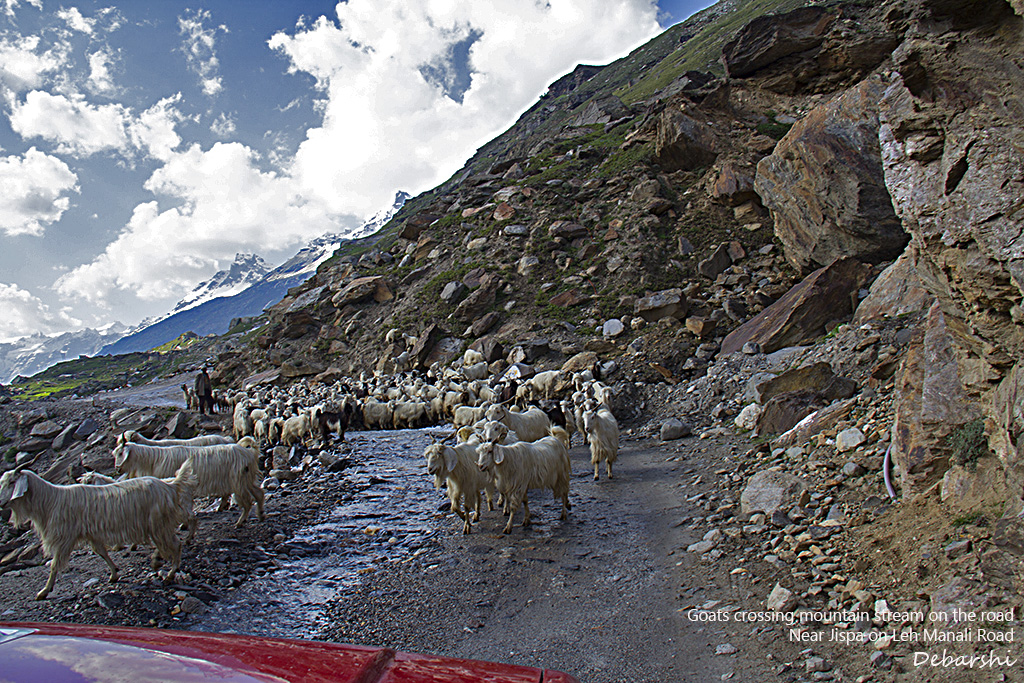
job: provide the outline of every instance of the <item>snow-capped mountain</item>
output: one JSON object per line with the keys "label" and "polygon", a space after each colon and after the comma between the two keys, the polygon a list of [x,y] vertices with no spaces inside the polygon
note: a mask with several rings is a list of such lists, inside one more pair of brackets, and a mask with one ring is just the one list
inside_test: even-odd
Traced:
{"label": "snow-capped mountain", "polygon": [[371,235],[379,230],[401,207],[410,195],[404,192],[398,192],[393,206],[375,216],[357,230],[348,235],[326,234],[311,241],[291,258],[269,272],[265,272],[254,282],[246,283],[246,271],[257,270],[266,263],[258,256],[237,256],[231,271],[221,271],[207,282],[200,285],[174,308],[169,315],[142,327],[101,349],[103,354],[115,354],[147,350],[171,340],[188,330],[200,335],[226,333],[232,319],[259,315],[268,306],[281,300],[290,288],[299,285],[313,275],[319,265],[331,257],[344,242]]}
{"label": "snow-capped mountain", "polygon": [[125,334],[126,328],[119,323],[114,323],[101,330],[89,329],[66,333],[55,336],[34,335],[7,343],[0,343],[0,383],[8,383],[18,375],[31,376],[62,361],[96,354],[102,347],[115,341]]}
{"label": "snow-capped mountain", "polygon": [[232,296],[241,292],[264,278],[272,270],[261,256],[254,254],[245,254],[239,253],[228,270],[219,271],[210,279],[200,284],[180,301],[174,307],[168,316],[196,306],[206,301],[219,297]]}
{"label": "snow-capped mountain", "polygon": [[407,200],[411,198],[411,195],[403,191],[397,192],[392,206],[382,210],[372,217],[360,228],[352,233],[346,235],[346,239],[354,240],[372,235],[382,228],[402,207]]}

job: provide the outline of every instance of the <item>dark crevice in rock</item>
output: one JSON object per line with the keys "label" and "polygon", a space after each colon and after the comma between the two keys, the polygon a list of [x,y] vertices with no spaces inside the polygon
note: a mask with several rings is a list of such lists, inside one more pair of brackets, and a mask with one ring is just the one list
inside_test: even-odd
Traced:
{"label": "dark crevice in rock", "polygon": [[944,190],[945,195],[947,196],[954,192],[966,173],[969,167],[966,149],[964,155],[951,167],[947,173]]}

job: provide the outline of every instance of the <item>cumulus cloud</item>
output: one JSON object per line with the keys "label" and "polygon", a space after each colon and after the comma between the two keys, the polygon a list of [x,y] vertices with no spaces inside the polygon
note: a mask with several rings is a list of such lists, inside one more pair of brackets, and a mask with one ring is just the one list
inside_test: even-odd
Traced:
{"label": "cumulus cloud", "polygon": [[222,25],[215,27],[207,27],[206,23],[212,18],[208,10],[198,10],[190,15],[179,17],[179,30],[184,39],[181,49],[191,70],[199,76],[203,91],[207,95],[215,95],[223,89],[222,80],[219,74],[219,61],[216,54],[215,45],[217,31],[228,32],[227,26]]}
{"label": "cumulus cloud", "polygon": [[147,181],[146,188],[158,195],[169,197],[174,207],[162,211],[157,200],[137,206],[126,228],[96,259],[60,277],[54,287],[61,294],[100,303],[119,290],[133,293],[143,299],[154,300],[181,296],[219,265],[228,262],[240,251],[266,252],[279,250],[335,228],[319,205],[299,197],[290,179],[257,169],[254,151],[238,143],[218,143],[204,152],[197,144],[171,156]]}
{"label": "cumulus cloud", "polygon": [[128,135],[135,147],[146,152],[154,158],[164,161],[170,159],[174,150],[182,141],[176,130],[176,124],[184,118],[174,105],[180,102],[182,98],[180,93],[173,96],[162,99],[127,124]]}
{"label": "cumulus cloud", "polygon": [[61,8],[57,13],[57,17],[65,21],[70,29],[89,35],[93,35],[96,19],[88,19],[83,16],[78,8],[72,7],[70,8]]}
{"label": "cumulus cloud", "polygon": [[12,341],[24,336],[26,330],[50,334],[57,333],[80,327],[82,322],[72,317],[65,310],[54,312],[39,298],[15,284],[0,283],[0,343]]}
{"label": "cumulus cloud", "polygon": [[174,128],[183,118],[175,106],[182,99],[180,94],[165,98],[138,115],[120,104],[95,105],[88,103],[81,94],[56,95],[42,91],[30,91],[23,102],[15,102],[10,118],[12,129],[24,138],[40,138],[56,144],[56,152],[84,156],[106,151],[114,151],[130,159],[136,152],[146,153],[159,160],[166,160],[182,140]]}
{"label": "cumulus cloud", "polygon": [[70,206],[69,192],[78,191],[77,177],[63,161],[39,151],[33,147],[20,156],[0,157],[0,187],[5,188],[0,195],[0,231],[9,236],[18,235],[42,235],[46,226],[57,221]]}
{"label": "cumulus cloud", "polygon": [[124,150],[128,140],[126,130],[127,111],[121,104],[91,105],[80,94],[56,95],[35,89],[27,94],[24,102],[15,103],[10,118],[11,128],[24,138],[39,137],[57,144],[57,152],[83,156],[107,150]]}
{"label": "cumulus cloud", "polygon": [[66,46],[57,46],[40,52],[40,36],[9,37],[0,37],[0,84],[6,94],[17,93],[39,87],[47,74],[60,70],[67,62]]}
{"label": "cumulus cloud", "polygon": [[337,5],[337,22],[323,17],[290,33],[276,33],[268,43],[288,59],[291,71],[311,74],[325,95],[322,125],[308,131],[290,170],[301,186],[337,211],[367,216],[389,202],[395,186],[423,190],[439,183],[458,169],[472,150],[509,126],[545,89],[556,76],[569,71],[578,63],[607,63],[658,33],[656,4],[651,0],[552,0],[543,3],[501,0],[485,3],[410,3],[399,0],[351,0]]}

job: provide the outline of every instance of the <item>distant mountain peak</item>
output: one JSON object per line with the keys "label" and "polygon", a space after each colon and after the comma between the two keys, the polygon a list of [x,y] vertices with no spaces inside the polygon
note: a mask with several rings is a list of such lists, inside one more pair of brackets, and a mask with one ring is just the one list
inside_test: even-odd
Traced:
{"label": "distant mountain peak", "polygon": [[226,270],[219,271],[208,280],[199,284],[175,306],[168,316],[194,307],[210,299],[238,294],[254,284],[260,281],[270,272],[271,268],[260,255],[248,253],[237,253],[230,267]]}
{"label": "distant mountain peak", "polygon": [[404,206],[405,202],[411,198],[410,194],[401,190],[396,192],[392,205],[383,209],[367,220],[365,224],[353,232],[346,235],[345,239],[358,239],[372,235],[378,231]]}

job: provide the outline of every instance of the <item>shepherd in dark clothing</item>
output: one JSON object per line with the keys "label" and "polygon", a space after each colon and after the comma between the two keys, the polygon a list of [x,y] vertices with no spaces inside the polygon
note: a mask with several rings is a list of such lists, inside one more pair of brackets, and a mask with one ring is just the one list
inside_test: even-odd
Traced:
{"label": "shepherd in dark clothing", "polygon": [[195,392],[198,398],[200,413],[205,414],[208,407],[212,415],[213,411],[212,383],[205,366],[196,378],[194,385]]}

